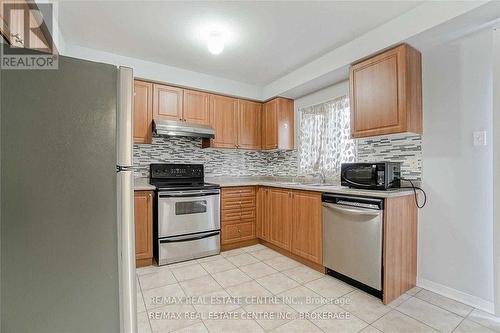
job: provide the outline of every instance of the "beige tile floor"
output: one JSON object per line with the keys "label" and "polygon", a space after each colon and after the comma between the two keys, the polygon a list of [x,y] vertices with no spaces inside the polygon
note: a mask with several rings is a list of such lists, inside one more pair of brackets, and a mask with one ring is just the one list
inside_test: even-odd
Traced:
{"label": "beige tile floor", "polygon": [[[245,248],[224,252],[220,255],[159,267],[145,267],[137,270],[137,304],[139,332],[157,333],[162,332],[301,332],[361,332],[365,333],[378,332],[500,332],[500,321],[487,313],[437,294],[420,288],[415,288],[388,305],[383,305],[380,300],[365,293],[332,277],[324,275],[261,245],[255,245]],[[271,304],[263,304],[262,300],[275,301]],[[224,303],[222,300],[239,300]]]}

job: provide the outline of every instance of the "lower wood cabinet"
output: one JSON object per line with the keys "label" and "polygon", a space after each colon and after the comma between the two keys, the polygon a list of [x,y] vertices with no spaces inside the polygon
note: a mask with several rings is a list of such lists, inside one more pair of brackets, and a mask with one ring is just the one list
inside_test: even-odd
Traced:
{"label": "lower wood cabinet", "polygon": [[153,223],[152,209],[153,195],[153,191],[134,191],[134,206],[135,228],[135,239],[136,261],[136,266],[139,267],[151,265],[153,256],[153,235],[152,231]]}
{"label": "lower wood cabinet", "polygon": [[319,264],[322,264],[322,240],[323,236],[322,227],[322,210],[321,193],[317,192],[293,191],[292,194],[293,208],[292,229],[291,252],[299,256]]}
{"label": "lower wood cabinet", "polygon": [[322,264],[322,217],[321,194],[317,192],[301,191],[277,188],[259,187],[257,191],[257,237],[291,253],[315,263]]}
{"label": "lower wood cabinet", "polygon": [[270,241],[269,229],[270,201],[270,188],[264,187],[258,187],[256,196],[257,204],[256,236],[259,238],[266,241]]}
{"label": "lower wood cabinet", "polygon": [[269,219],[269,242],[285,250],[291,251],[291,246],[292,212],[293,208],[292,195],[292,191],[290,190],[272,188],[270,191],[270,213],[268,217]]}
{"label": "lower wood cabinet", "polygon": [[248,186],[244,187],[235,187],[223,188],[221,191],[221,242],[222,246],[242,242],[256,240],[256,188],[253,186]]}

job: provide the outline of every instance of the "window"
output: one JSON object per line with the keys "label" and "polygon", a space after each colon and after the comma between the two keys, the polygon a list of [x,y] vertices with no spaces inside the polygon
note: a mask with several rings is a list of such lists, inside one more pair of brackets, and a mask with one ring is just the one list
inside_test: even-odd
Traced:
{"label": "window", "polygon": [[299,174],[310,174],[320,172],[324,174],[327,178],[339,178],[341,163],[355,161],[356,151],[356,146],[355,141],[350,139],[350,116],[349,99],[344,96],[324,103],[315,105],[299,109]]}

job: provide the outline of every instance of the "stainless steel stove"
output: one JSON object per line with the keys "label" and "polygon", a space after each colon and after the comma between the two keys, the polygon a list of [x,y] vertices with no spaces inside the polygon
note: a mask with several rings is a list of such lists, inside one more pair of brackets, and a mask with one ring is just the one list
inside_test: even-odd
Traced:
{"label": "stainless steel stove", "polygon": [[220,185],[204,183],[204,168],[202,164],[150,164],[150,183],[156,187],[156,192],[154,205],[154,255],[157,263],[161,265],[203,257],[218,254],[220,250]]}

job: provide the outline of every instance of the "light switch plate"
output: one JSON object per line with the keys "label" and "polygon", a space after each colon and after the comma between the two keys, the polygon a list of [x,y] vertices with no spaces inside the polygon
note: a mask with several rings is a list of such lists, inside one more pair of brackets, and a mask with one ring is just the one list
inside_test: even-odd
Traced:
{"label": "light switch plate", "polygon": [[487,144],[487,132],[485,131],[474,131],[473,134],[473,145],[476,146],[486,146]]}

